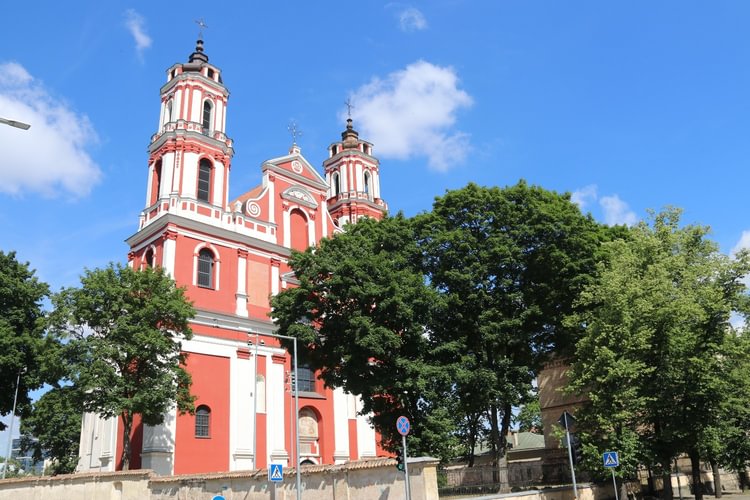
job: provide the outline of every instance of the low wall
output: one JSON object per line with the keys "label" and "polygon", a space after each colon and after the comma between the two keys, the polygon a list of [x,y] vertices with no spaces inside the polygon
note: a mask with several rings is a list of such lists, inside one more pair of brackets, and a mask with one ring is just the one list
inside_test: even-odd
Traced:
{"label": "low wall", "polygon": [[[0,480],[0,500],[209,500],[220,494],[227,500],[296,500],[296,477],[293,469],[286,469],[283,483],[272,483],[267,480],[267,470],[173,476],[158,476],[150,470],[140,470],[111,473],[87,473],[48,477],[37,477]],[[397,470],[393,459],[380,458],[350,462],[339,465],[303,466],[301,470],[302,500],[364,500],[405,499],[404,474]],[[412,500],[438,500],[436,467],[439,461],[431,458],[410,458],[408,463]]]}

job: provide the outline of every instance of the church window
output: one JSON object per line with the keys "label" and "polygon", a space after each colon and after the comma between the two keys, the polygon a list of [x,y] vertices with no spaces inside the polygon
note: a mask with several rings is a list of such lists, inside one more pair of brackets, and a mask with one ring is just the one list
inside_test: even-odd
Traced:
{"label": "church window", "polygon": [[144,259],[144,263],[146,267],[153,268],[154,266],[154,253],[153,249],[149,248],[146,253]]}
{"label": "church window", "polygon": [[171,122],[172,120],[173,105],[173,101],[171,98],[167,103],[166,107],[165,118],[165,124]]}
{"label": "church window", "polygon": [[210,68],[208,68],[207,73],[208,78],[210,79],[214,79],[214,70]]}
{"label": "church window", "polygon": [[152,204],[156,203],[159,198],[160,194],[161,185],[162,169],[162,164],[161,159],[155,163],[154,167],[152,184],[151,203]]}
{"label": "church window", "polygon": [[297,371],[298,389],[301,392],[315,392],[315,375],[313,371],[309,367],[305,366],[300,366]]}
{"label": "church window", "polygon": [[333,147],[332,145],[331,152],[332,156],[334,156],[336,155],[338,151],[338,148],[335,144]]}
{"label": "church window", "polygon": [[200,161],[199,168],[198,189],[197,196],[198,200],[203,201],[210,202],[211,166],[211,162],[205,158]]}
{"label": "church window", "polygon": [[369,196],[370,192],[370,176],[369,172],[365,172],[364,175],[364,193]]}
{"label": "church window", "polygon": [[340,195],[340,178],[338,173],[334,173],[332,176],[333,192],[334,196],[337,197]]}
{"label": "church window", "polygon": [[204,134],[209,134],[211,129],[212,113],[212,106],[210,101],[206,100],[203,105],[202,125]]}
{"label": "church window", "polygon": [[210,438],[210,417],[211,411],[209,407],[205,405],[201,405],[196,409],[195,418],[195,437],[206,438]]}
{"label": "church window", "polygon": [[198,259],[197,282],[198,286],[205,288],[214,288],[214,256],[210,249],[204,248],[199,252]]}

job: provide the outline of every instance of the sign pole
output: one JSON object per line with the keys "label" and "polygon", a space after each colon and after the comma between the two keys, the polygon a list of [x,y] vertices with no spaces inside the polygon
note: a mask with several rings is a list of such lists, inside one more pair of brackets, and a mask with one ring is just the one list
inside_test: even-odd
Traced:
{"label": "sign pole", "polygon": [[568,423],[568,415],[567,411],[565,411],[562,418],[564,421],[566,433],[567,445],[569,459],[571,470],[572,478],[574,493],[576,500],[580,497],[578,495],[577,486],[572,451],[570,435]]}
{"label": "sign pole", "polygon": [[614,488],[615,496],[615,500],[619,500],[618,490],[617,485],[615,473],[614,468],[611,468],[612,477]]}
{"label": "sign pole", "polygon": [[406,500],[411,500],[410,491],[410,483],[408,465],[407,442],[406,438],[406,434],[402,435],[403,454],[404,466],[405,480]]}

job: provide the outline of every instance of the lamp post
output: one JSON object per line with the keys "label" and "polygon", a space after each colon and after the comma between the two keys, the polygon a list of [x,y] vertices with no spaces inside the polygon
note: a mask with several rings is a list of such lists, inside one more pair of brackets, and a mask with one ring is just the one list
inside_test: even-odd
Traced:
{"label": "lamp post", "polygon": [[[297,338],[273,333],[262,333],[264,334],[255,333],[256,337],[256,344],[255,348],[256,358],[256,378],[257,376],[257,347],[259,335],[280,339],[293,340],[293,368],[295,383],[294,389],[295,411],[295,425],[294,423],[296,450],[295,448],[296,494],[297,500],[301,500],[301,478],[300,467],[299,413],[298,376],[297,349]],[[254,426],[253,450],[255,454],[257,439],[257,427]],[[255,391],[257,392],[257,379],[256,382],[256,387]],[[254,461],[258,462],[254,456]],[[254,419],[257,419],[257,413]],[[256,413],[257,411],[257,403],[256,404]],[[257,394],[255,400],[257,401]]]}
{"label": "lamp post", "polygon": [[17,399],[20,382],[20,378],[25,369],[20,369],[17,375],[17,379],[14,398],[13,407],[12,411],[8,437],[8,441],[5,458],[5,463],[3,468],[2,479],[6,479],[6,474],[9,466],[9,462],[12,449],[12,437],[15,418]]}
{"label": "lamp post", "polygon": [[4,124],[17,128],[24,130],[28,130],[30,127],[30,125],[25,123],[14,120],[4,118],[0,117],[0,124]]}

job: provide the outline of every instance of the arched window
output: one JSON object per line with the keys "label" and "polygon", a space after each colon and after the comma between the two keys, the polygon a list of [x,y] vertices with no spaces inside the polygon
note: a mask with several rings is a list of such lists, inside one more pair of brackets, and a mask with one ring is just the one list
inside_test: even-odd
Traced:
{"label": "arched window", "polygon": [[334,196],[337,197],[340,195],[340,178],[338,173],[334,173],[332,177],[333,191]]}
{"label": "arched window", "polygon": [[214,288],[214,255],[208,248],[204,248],[199,252],[198,259],[197,282],[198,286],[206,288]]}
{"label": "arched window", "polygon": [[206,100],[203,105],[202,125],[203,129],[203,133],[207,135],[211,132],[212,110],[212,105],[210,101]]}
{"label": "arched window", "polygon": [[195,416],[195,437],[204,438],[210,438],[210,417],[211,411],[209,407],[205,405],[201,405],[196,409]]}
{"label": "arched window", "polygon": [[152,248],[149,248],[146,253],[144,257],[144,263],[146,267],[153,268],[154,266],[154,252]]}
{"label": "arched window", "polygon": [[172,121],[173,101],[171,98],[167,103],[165,111],[165,116],[164,123],[166,124]]}
{"label": "arched window", "polygon": [[156,203],[160,196],[161,183],[162,173],[162,161],[158,160],[154,166],[151,197],[150,204]]}
{"label": "arched window", "polygon": [[210,202],[211,180],[212,166],[210,161],[204,158],[200,161],[199,166],[197,197],[200,201]]}
{"label": "arched window", "polygon": [[364,176],[364,193],[369,196],[370,192],[370,173],[365,171]]}
{"label": "arched window", "polygon": [[292,210],[290,214],[290,232],[291,239],[290,243],[292,248],[299,251],[304,251],[309,246],[310,246],[308,234],[308,220],[306,216],[299,208]]}
{"label": "arched window", "polygon": [[338,147],[337,145],[333,145],[331,148],[331,155],[334,156],[336,155],[338,151]]}
{"label": "arched window", "polygon": [[315,456],[320,454],[319,445],[319,417],[312,408],[307,407],[300,409],[298,417],[298,424],[300,444],[300,453],[306,455],[311,455]]}

